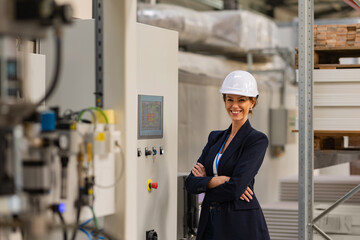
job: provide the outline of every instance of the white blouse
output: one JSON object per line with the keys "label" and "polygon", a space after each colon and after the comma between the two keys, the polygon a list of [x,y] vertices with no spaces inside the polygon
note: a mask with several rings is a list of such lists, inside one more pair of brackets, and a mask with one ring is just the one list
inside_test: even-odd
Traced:
{"label": "white blouse", "polygon": [[216,157],[218,154],[218,161],[219,163],[222,155],[223,154],[218,153],[215,157],[215,158],[213,162],[213,172],[214,176],[218,176],[217,170],[216,167]]}

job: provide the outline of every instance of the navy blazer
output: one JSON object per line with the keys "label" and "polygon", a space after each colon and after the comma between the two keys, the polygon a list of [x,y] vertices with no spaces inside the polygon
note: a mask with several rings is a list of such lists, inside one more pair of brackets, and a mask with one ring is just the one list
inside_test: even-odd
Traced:
{"label": "navy blazer", "polygon": [[263,161],[268,144],[268,140],[267,136],[251,127],[249,120],[247,120],[237,133],[223,154],[219,162],[218,169],[218,176],[223,175],[231,177],[229,181],[213,189],[208,189],[207,184],[213,176],[213,162],[222,145],[231,131],[231,125],[227,130],[221,131],[214,131],[209,134],[208,142],[204,148],[198,161],[205,166],[206,172],[206,177],[195,177],[191,172],[185,182],[186,189],[193,194],[197,194],[205,192],[205,197],[202,204],[201,213],[197,235],[197,240],[202,240],[209,218],[209,209],[212,204],[218,204],[214,217],[214,240],[265,240],[270,239],[266,223],[260,206],[255,194],[249,203],[239,198],[245,191],[248,186],[254,190],[254,178],[258,171]]}

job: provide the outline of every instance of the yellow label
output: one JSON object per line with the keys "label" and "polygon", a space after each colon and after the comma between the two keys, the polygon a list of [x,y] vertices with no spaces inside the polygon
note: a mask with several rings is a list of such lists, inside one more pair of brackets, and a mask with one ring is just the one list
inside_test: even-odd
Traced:
{"label": "yellow label", "polygon": [[99,132],[95,138],[96,141],[105,141],[105,139],[106,137],[104,132]]}

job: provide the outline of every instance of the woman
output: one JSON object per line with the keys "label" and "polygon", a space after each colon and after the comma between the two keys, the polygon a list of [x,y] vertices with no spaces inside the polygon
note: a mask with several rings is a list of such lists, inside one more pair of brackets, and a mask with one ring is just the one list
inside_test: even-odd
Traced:
{"label": "woman", "polygon": [[250,73],[243,71],[233,71],[225,78],[220,91],[223,95],[226,110],[231,119],[232,123],[228,129],[223,131],[214,131],[209,134],[208,142],[203,150],[201,155],[188,177],[185,184],[187,189],[190,193],[197,194],[205,192],[205,196],[202,206],[197,236],[197,240],[265,240],[270,239],[266,223],[260,206],[253,191],[255,177],[262,163],[268,144],[266,135],[252,128],[248,119],[248,115],[256,105],[258,96],[257,84],[255,79]]}

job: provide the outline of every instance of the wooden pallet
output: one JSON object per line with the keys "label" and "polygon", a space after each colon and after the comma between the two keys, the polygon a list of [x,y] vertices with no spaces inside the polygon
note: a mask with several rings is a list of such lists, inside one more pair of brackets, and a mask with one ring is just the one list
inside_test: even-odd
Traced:
{"label": "wooden pallet", "polygon": [[[314,133],[314,150],[360,150],[360,131],[350,131],[336,130],[338,131],[332,130],[315,130]],[[348,146],[345,149],[344,142],[344,136],[350,137],[349,138]],[[298,132],[298,130],[294,130],[294,132]]]}
{"label": "wooden pallet", "polygon": [[[314,47],[314,69],[331,69],[356,68],[360,68],[360,64],[340,64],[340,58],[356,58],[360,57],[360,47],[351,46],[353,47]],[[296,47],[295,64],[296,69],[298,69],[298,50]]]}
{"label": "wooden pallet", "polygon": [[[360,131],[333,131],[317,130],[315,131],[314,132],[314,149],[317,150],[360,150]],[[344,136],[348,136],[348,146],[344,146]]]}

